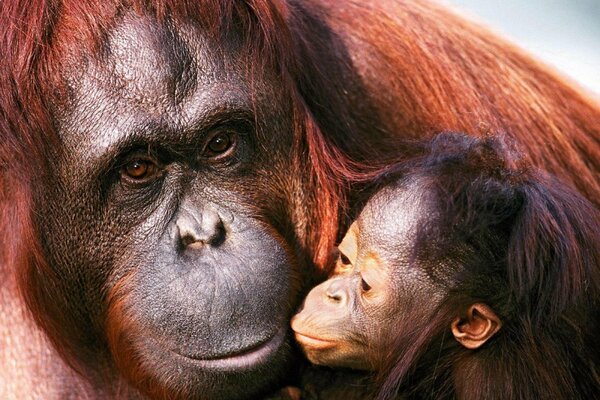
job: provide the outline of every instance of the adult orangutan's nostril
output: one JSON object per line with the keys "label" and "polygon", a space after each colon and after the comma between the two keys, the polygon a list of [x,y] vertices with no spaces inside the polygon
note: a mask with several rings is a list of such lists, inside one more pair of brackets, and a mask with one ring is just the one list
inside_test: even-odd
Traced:
{"label": "adult orangutan's nostril", "polygon": [[216,247],[222,244],[226,238],[226,229],[220,216],[215,210],[207,209],[203,213],[196,216],[189,213],[186,213],[177,220],[177,226],[179,233],[179,242],[183,248],[191,248],[205,246],[209,246]]}
{"label": "adult orangutan's nostril", "polygon": [[223,222],[219,218],[219,221],[215,227],[210,237],[207,237],[205,243],[214,247],[218,247],[225,241],[226,235],[226,231]]}

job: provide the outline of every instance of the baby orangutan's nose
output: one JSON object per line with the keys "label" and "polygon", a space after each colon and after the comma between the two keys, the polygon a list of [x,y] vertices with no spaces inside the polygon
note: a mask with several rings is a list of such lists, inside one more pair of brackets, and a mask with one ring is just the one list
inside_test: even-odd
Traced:
{"label": "baby orangutan's nose", "polygon": [[340,305],[344,305],[346,303],[347,295],[346,286],[342,279],[332,279],[324,290],[324,294],[326,298],[326,303],[332,303]]}

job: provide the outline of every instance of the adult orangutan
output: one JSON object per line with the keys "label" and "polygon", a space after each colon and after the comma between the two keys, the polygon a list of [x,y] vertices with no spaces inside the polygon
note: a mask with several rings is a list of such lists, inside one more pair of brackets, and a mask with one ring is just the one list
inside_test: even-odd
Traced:
{"label": "adult orangutan", "polygon": [[0,398],[237,398],[258,396],[278,385],[291,361],[285,327],[302,289],[316,277],[346,220],[340,217],[356,186],[351,184],[411,150],[410,140],[447,128],[477,134],[488,129],[510,132],[533,160],[597,203],[600,192],[598,187],[600,111],[590,100],[511,46],[433,4],[420,2],[242,0],[238,1],[133,1],[13,0],[0,3],[0,136],[0,222],[2,274],[0,328]]}

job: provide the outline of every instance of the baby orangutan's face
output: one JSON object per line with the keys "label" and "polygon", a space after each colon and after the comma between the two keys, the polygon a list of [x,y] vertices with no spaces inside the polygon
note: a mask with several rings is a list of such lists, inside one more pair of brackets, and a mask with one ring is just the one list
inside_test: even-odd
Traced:
{"label": "baby orangutan's face", "polygon": [[[393,190],[384,190],[371,199],[349,230],[339,246],[339,256],[333,276],[313,289],[308,295],[301,310],[291,321],[296,338],[309,360],[315,364],[358,369],[372,369],[373,358],[379,356],[398,327],[398,321],[410,312],[411,317],[423,317],[430,307],[421,303],[421,298],[427,298],[430,305],[438,298],[426,276],[420,268],[409,268],[410,251],[416,228],[422,216],[418,192],[398,188]],[[419,311],[414,314],[415,307]]]}
{"label": "baby orangutan's face", "polygon": [[359,369],[369,369],[370,365],[367,354],[371,353],[370,348],[376,344],[377,337],[370,320],[387,319],[385,303],[389,291],[387,287],[389,283],[386,267],[376,253],[368,253],[361,259],[362,263],[357,265],[359,229],[355,222],[339,246],[340,254],[333,276],[313,289],[308,295],[300,312],[292,320],[292,325],[296,338],[310,361],[316,364]]}
{"label": "baby orangutan's face", "polygon": [[[333,276],[313,289],[308,295],[301,310],[292,320],[291,324],[298,342],[311,362],[321,365],[373,370],[401,338],[403,342],[411,342],[416,328],[428,325],[436,309],[450,293],[452,270],[460,267],[460,262],[434,261],[423,257],[415,258],[416,237],[419,227],[435,221],[437,211],[425,205],[428,192],[414,182],[404,185],[384,188],[370,199],[339,245],[339,256]],[[464,348],[475,349],[481,346],[501,328],[501,321],[487,304],[475,302],[465,309],[458,309],[448,330]],[[434,245],[436,238],[428,238]]]}

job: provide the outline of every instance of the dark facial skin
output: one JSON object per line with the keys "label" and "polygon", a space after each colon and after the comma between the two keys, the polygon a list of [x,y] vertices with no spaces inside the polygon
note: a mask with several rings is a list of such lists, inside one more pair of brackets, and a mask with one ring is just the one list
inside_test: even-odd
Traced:
{"label": "dark facial skin", "polygon": [[[301,310],[292,320],[292,326],[298,341],[311,362],[320,365],[370,370],[374,368],[374,362],[390,350],[389,340],[397,336],[399,327],[406,329],[421,324],[429,318],[448,292],[430,277],[423,266],[410,261],[418,227],[435,216],[422,199],[426,193],[415,182],[395,188],[386,187],[370,199],[339,245],[340,256],[333,276],[312,290],[308,295]],[[500,328],[500,321],[489,321],[481,316],[496,317],[484,304],[476,304],[476,321],[460,317],[450,327],[457,340],[467,348],[477,348]],[[448,267],[439,264],[439,270]]]}
{"label": "dark facial skin", "polygon": [[[40,221],[50,266],[60,278],[59,287],[44,287],[50,297],[53,292],[64,293],[65,301],[49,311],[74,327],[67,338],[72,348],[83,348],[95,357],[105,352],[107,363],[114,363],[127,378],[157,396],[218,399],[251,397],[285,373],[287,323],[294,301],[290,255],[276,221],[267,222],[274,209],[282,207],[291,136],[277,133],[290,130],[284,102],[278,99],[277,88],[269,81],[253,81],[253,97],[235,36],[226,47],[218,47],[197,28],[180,23],[177,27],[128,14],[111,32],[102,55],[71,66],[66,75],[69,97],[54,105],[62,146],[53,157],[52,183],[44,190]],[[274,179],[272,171],[280,171],[282,177]],[[255,126],[256,120],[265,121],[265,126]],[[152,387],[161,387],[161,392],[152,392]]]}

